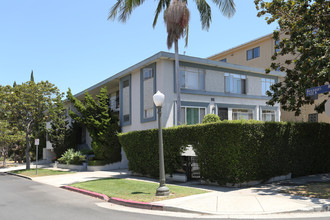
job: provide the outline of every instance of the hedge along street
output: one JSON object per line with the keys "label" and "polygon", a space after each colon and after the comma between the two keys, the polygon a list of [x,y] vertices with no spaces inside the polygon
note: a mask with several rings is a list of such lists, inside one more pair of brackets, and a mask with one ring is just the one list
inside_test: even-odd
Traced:
{"label": "hedge along street", "polygon": [[[192,145],[196,153],[202,179],[204,179],[221,184],[232,183],[241,183],[256,180],[267,180],[271,177],[285,175],[291,172],[293,177],[330,172],[330,162],[329,158],[330,152],[329,144],[330,136],[330,124],[324,123],[296,123],[243,121],[230,121],[218,123],[179,126],[172,128],[167,128],[163,130],[164,140],[164,149],[166,173],[172,174],[182,167],[180,154],[187,145]],[[136,131],[120,134],[119,139],[130,162],[129,169],[134,172],[157,177],[158,173],[158,158],[153,155],[158,155],[158,145],[157,129]]]}

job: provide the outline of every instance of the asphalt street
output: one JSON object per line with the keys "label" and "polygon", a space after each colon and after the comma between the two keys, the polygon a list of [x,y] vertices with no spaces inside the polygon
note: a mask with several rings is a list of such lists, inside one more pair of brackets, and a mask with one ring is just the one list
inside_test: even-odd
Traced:
{"label": "asphalt street", "polygon": [[[158,215],[162,213],[152,214],[156,211],[139,210],[138,212],[115,209],[111,208],[111,204],[88,196],[47,185],[38,183],[33,181],[18,177],[0,173],[0,220],[11,220],[22,219],[26,220],[53,219],[74,220],[109,219],[121,220],[140,219],[148,220],[154,219],[161,220],[170,219],[177,220],[197,218],[201,217],[204,219],[214,219],[218,217],[214,216],[206,216],[186,215],[183,217],[176,217],[181,216],[180,213],[173,213],[166,216]],[[317,218],[298,218],[301,219],[329,219],[329,217],[319,217]],[[291,217],[281,218],[282,219],[292,219]],[[224,219],[224,215],[220,218]],[[241,217],[238,219],[245,219]],[[258,219],[264,219],[259,217],[258,217]],[[267,219],[273,219],[268,217]]]}

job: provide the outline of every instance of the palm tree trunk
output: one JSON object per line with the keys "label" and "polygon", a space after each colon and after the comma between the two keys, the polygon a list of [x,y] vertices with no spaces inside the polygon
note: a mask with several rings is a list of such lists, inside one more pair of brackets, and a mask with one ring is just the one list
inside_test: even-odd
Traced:
{"label": "palm tree trunk", "polygon": [[177,125],[179,125],[181,120],[180,121],[181,105],[181,101],[180,92],[181,94],[180,87],[180,79],[179,62],[178,45],[178,39],[176,39],[175,42],[175,65],[176,79],[176,83],[177,101]]}

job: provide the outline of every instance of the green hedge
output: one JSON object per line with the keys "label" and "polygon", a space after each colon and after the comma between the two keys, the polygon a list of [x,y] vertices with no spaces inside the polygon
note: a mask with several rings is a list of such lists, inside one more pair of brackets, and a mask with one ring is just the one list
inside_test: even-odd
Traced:
{"label": "green hedge", "polygon": [[[299,176],[326,172],[330,172],[330,124],[324,123],[288,123],[248,121],[229,121],[216,123],[182,126],[163,129],[165,164],[166,173],[173,173],[178,169],[182,167],[180,155],[187,145],[191,144],[196,152],[202,178],[222,184],[229,183],[240,183],[253,180],[266,180],[272,177],[290,173],[294,176]],[[156,177],[158,176],[158,129],[138,131],[120,134],[119,139],[129,161],[129,169],[135,172]]]}

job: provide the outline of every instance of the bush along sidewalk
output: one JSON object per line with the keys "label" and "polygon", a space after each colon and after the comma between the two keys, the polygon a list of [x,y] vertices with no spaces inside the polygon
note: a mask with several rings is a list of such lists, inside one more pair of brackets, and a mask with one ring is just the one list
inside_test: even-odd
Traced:
{"label": "bush along sidewalk", "polygon": [[86,161],[86,156],[84,155],[79,151],[74,151],[74,149],[69,149],[58,159],[59,163],[65,164],[70,165],[68,164],[77,165],[82,165],[82,163]]}
{"label": "bush along sidewalk", "polygon": [[[330,152],[329,142],[330,138],[330,123],[298,123],[264,122],[249,120],[241,120],[239,121],[228,121],[194,125],[186,125],[163,129],[164,151],[166,173],[172,174],[182,167],[181,154],[187,146],[191,145],[196,153],[202,179],[222,184],[231,183],[240,183],[258,180],[267,180],[272,177],[290,174],[294,177],[330,172],[330,162],[329,158]],[[118,135],[129,162],[129,169],[134,172],[149,176],[158,177],[158,157],[154,157],[158,154],[158,129],[147,130],[124,133]]]}

